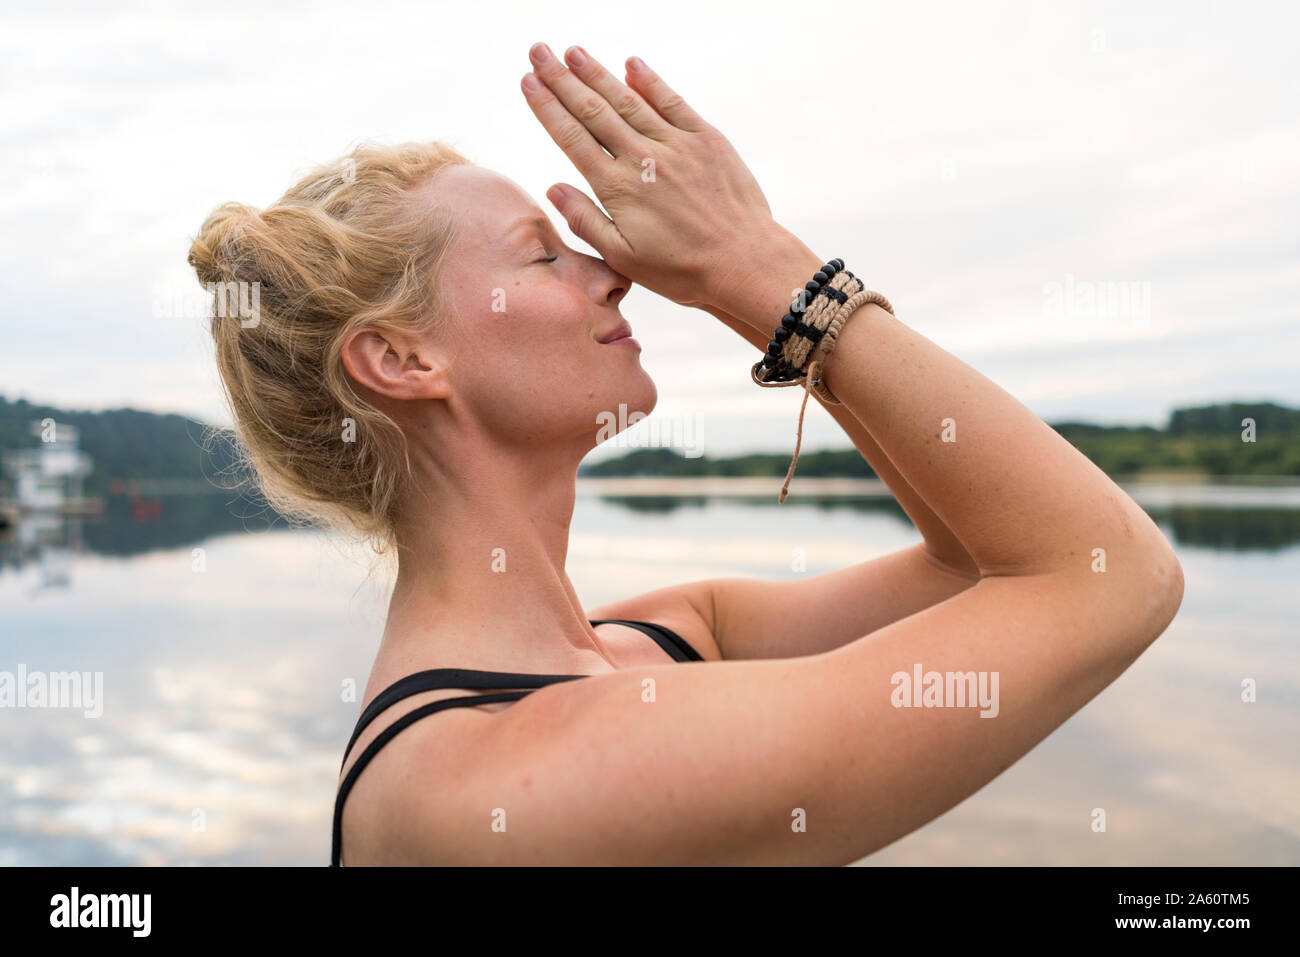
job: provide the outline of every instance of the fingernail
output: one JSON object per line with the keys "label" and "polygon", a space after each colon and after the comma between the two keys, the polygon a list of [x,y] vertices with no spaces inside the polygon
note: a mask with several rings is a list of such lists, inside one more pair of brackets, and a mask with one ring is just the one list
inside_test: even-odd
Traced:
{"label": "fingernail", "polygon": [[580,46],[575,45],[567,49],[566,54],[575,66],[582,66],[586,64],[587,60],[587,56]]}
{"label": "fingernail", "polygon": [[538,62],[547,62],[552,58],[552,54],[548,46],[544,42],[539,42],[530,47],[530,52]]}
{"label": "fingernail", "polygon": [[633,56],[629,61],[630,68],[635,72],[644,72],[647,68],[643,61],[639,57]]}
{"label": "fingernail", "polygon": [[530,72],[523,79],[523,84],[526,89],[536,92],[541,89],[541,84],[536,75]]}

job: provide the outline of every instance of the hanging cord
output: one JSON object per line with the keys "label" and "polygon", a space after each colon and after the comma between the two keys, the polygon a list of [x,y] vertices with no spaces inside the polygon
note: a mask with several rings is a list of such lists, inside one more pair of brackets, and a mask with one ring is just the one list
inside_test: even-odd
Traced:
{"label": "hanging cord", "polygon": [[825,361],[833,350],[840,331],[848,317],[863,303],[876,302],[892,315],[892,308],[884,296],[874,291],[862,290],[853,296],[846,302],[828,328],[817,356],[810,361],[802,381],[805,391],[802,401],[798,420],[795,450],[778,498],[779,504],[783,504],[788,494],[789,486],[795,472],[800,453],[804,418],[809,397],[813,392],[830,404],[841,404],[825,384],[822,375]]}
{"label": "hanging cord", "polygon": [[[783,387],[803,385],[805,391],[798,419],[795,451],[778,498],[780,505],[786,500],[801,450],[803,424],[809,396],[814,392],[828,404],[841,404],[825,384],[823,375],[826,361],[833,351],[844,324],[861,305],[868,302],[878,304],[893,316],[892,306],[882,294],[866,289],[863,283],[843,266],[842,260],[832,260],[823,270],[829,271],[833,278],[808,284],[814,298],[805,310],[793,309],[783,320],[775,339],[769,345],[768,355],[751,369],[751,377],[756,384],[765,387]],[[802,323],[790,319],[802,310]]]}

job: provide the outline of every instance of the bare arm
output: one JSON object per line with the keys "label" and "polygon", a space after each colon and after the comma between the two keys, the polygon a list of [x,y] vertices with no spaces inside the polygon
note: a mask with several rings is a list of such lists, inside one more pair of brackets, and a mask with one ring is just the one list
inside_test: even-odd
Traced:
{"label": "bare arm", "polygon": [[[497,716],[474,744],[472,759],[434,764],[412,760],[411,802],[393,808],[406,836],[399,861],[445,864],[845,864],[868,855],[937,817],[1004,771],[1113,680],[1166,625],[1177,607],[1176,564],[1169,558],[1148,579],[1149,597],[1127,603],[1103,600],[1058,575],[990,578],[942,603],[835,651],[801,658],[657,666],[613,673],[541,689]],[[998,673],[997,715],[984,719],[976,708],[894,708],[892,675],[911,674],[918,663],[926,670]],[[508,824],[504,833],[490,827],[498,808]],[[791,828],[798,814],[806,817],[806,832]]]}
{"label": "bare arm", "polygon": [[[811,400],[820,403],[842,428],[875,473],[888,488],[923,537],[926,548],[936,561],[956,573],[977,580],[979,576],[978,567],[959,540],[909,484],[881,449],[872,435],[844,405],[827,405],[814,394]],[[772,320],[772,329],[761,330],[715,307],[705,307],[708,311],[761,352],[765,350],[777,322]],[[787,298],[794,299],[793,290]]]}
{"label": "bare arm", "polygon": [[[826,382],[850,413],[868,430],[903,477],[958,539],[984,576],[1087,570],[1094,561],[1092,550],[1143,538],[1164,540],[1146,513],[1106,475],[1050,427],[998,385],[872,303],[856,311],[845,326],[825,371]],[[790,274],[811,276],[825,261],[790,233],[773,223],[738,259],[742,264],[708,293],[712,304],[760,332],[776,323],[789,301]],[[1123,533],[1120,543],[1094,531],[1117,526]]]}
{"label": "bare arm", "polygon": [[[873,437],[846,406],[822,403],[894,496],[923,537],[924,544],[821,575],[778,582],[737,577],[710,580],[682,587],[689,592],[708,592],[693,603],[709,610],[708,628],[724,659],[790,657],[827,651],[954,596],[981,579],[979,568],[953,533],[903,477]],[[708,311],[762,352],[771,335],[716,307],[705,306]]]}

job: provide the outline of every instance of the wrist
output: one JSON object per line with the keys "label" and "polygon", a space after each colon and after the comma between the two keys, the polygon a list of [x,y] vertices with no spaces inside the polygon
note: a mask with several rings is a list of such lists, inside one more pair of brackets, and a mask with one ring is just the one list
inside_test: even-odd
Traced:
{"label": "wrist", "polygon": [[765,341],[770,338],[781,318],[799,292],[825,262],[796,236],[777,225],[772,231],[748,247],[734,266],[719,275],[706,294],[706,305],[761,333]]}

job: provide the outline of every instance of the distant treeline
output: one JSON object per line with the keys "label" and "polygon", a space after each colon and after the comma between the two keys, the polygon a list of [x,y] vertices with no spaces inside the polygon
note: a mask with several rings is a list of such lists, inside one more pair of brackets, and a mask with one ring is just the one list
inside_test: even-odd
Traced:
{"label": "distant treeline", "polygon": [[[1300,411],[1271,403],[1230,403],[1175,410],[1164,429],[1065,422],[1051,426],[1111,476],[1153,471],[1225,475],[1300,476]],[[85,482],[86,494],[105,495],[113,479],[183,479],[228,489],[237,481],[231,435],[183,416],[122,409],[94,412],[68,410],[0,397],[0,450],[37,447],[41,439],[31,431],[31,422],[49,418],[80,430],[80,447],[92,457],[95,469]],[[783,476],[790,464],[789,452],[759,453],[721,458],[687,457],[669,448],[645,448],[580,469],[581,476]],[[812,477],[872,477],[874,473],[855,448],[806,452],[800,455],[798,475]],[[1255,422],[1255,442],[1242,441],[1244,418]]]}
{"label": "distant treeline", "polygon": [[[213,487],[229,488],[235,482],[232,471],[235,460],[229,430],[216,430],[179,414],[159,414],[124,408],[97,412],[71,411],[20,400],[11,402],[0,395],[0,451],[39,447],[41,438],[31,430],[31,423],[50,418],[57,426],[72,425],[79,431],[79,447],[93,459],[93,471],[86,479],[83,487],[87,495],[105,495],[112,479],[187,479],[196,482],[209,480]],[[0,493],[8,488],[0,482]]]}
{"label": "distant treeline", "polygon": [[[1174,410],[1166,428],[1115,426],[1070,422],[1056,423],[1051,426],[1106,473],[1115,476],[1152,472],[1179,472],[1211,475],[1300,476],[1300,411],[1271,403],[1230,403]],[[791,461],[788,453],[760,453],[712,459],[705,456],[689,458],[669,448],[638,448],[623,456],[583,467],[578,474],[588,477],[645,476],[784,476]],[[873,471],[855,448],[801,453],[798,474],[807,477],[873,477]],[[1254,421],[1254,441],[1243,441],[1245,419]]]}

